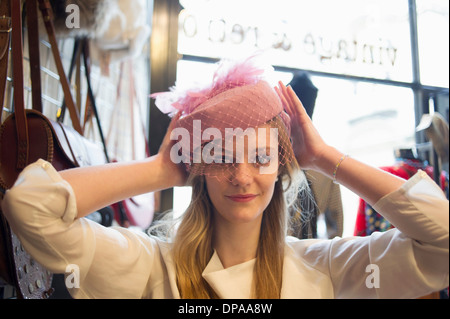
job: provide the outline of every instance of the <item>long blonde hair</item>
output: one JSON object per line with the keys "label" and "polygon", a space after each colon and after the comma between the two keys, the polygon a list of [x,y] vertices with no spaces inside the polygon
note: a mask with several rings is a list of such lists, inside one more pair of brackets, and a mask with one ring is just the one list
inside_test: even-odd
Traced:
{"label": "long blonde hair", "polygon": [[[273,196],[263,215],[254,271],[253,280],[253,297],[260,299],[276,299],[280,298],[282,279],[285,239],[288,233],[289,219],[288,209],[293,205],[300,188],[306,185],[301,177],[299,166],[295,159],[286,131],[284,127],[280,131],[280,151],[292,160],[279,168],[279,179],[276,183]],[[214,252],[212,243],[213,225],[213,206],[206,189],[205,177],[200,175],[191,175],[187,183],[192,186],[192,199],[177,228],[174,239],[173,256],[176,272],[177,283],[181,298],[186,299],[209,299],[218,297],[214,291],[202,276],[202,274]],[[277,126],[282,127],[281,120],[277,118],[273,121]]]}

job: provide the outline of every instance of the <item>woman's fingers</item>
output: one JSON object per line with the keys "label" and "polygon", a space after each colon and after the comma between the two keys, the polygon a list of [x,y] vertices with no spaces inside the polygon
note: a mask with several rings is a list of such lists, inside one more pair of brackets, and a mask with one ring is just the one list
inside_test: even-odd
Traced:
{"label": "woman's fingers", "polygon": [[291,86],[289,86],[286,90],[286,94],[288,95],[297,116],[302,116],[307,115],[307,113],[301,101]]}
{"label": "woman's fingers", "polygon": [[274,87],[274,88],[282,103],[283,108],[286,110],[287,110],[287,102],[281,92],[279,88],[278,87]]}
{"label": "woman's fingers", "polygon": [[279,97],[285,110],[289,113],[290,113],[290,106],[289,106],[287,101],[282,91],[281,92],[281,87],[282,83],[280,81],[279,83],[280,87],[275,87],[275,90]]}
{"label": "woman's fingers", "polygon": [[180,118],[182,113],[178,112],[172,119],[170,123],[165,136],[162,143],[158,154],[163,160],[164,165],[167,170],[170,171],[170,179],[173,180],[174,186],[185,186],[187,178],[187,174],[183,165],[174,163],[171,159],[170,156],[171,149],[175,142],[171,139],[171,135],[176,126],[177,123]]}
{"label": "woman's fingers", "polygon": [[287,108],[290,114],[297,118],[303,108],[303,106],[300,100],[294,91],[291,86],[287,87],[281,82],[279,82],[280,87],[279,90],[280,91],[283,98],[284,103],[287,105]]}
{"label": "woman's fingers", "polygon": [[181,116],[181,112],[178,112],[172,119],[170,123],[165,136],[162,143],[161,148],[168,147],[171,143],[171,134],[175,127],[177,122]]}
{"label": "woman's fingers", "polygon": [[295,117],[295,111],[292,106],[292,104],[288,95],[287,96],[287,91],[285,85],[281,82],[279,82],[279,87],[276,87],[275,89],[281,100],[285,110],[291,118]]}
{"label": "woman's fingers", "polygon": [[181,110],[180,112],[177,113],[172,119],[170,123],[168,128],[168,132],[170,132],[175,128],[176,124],[180,118],[182,114]]}

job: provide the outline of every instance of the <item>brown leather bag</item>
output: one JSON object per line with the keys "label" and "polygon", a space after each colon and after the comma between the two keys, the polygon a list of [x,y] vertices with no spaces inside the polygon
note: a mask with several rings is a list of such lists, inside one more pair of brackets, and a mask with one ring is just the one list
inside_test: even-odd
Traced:
{"label": "brown leather bag", "polygon": [[[39,59],[30,59],[34,110],[25,109],[24,105],[22,28],[20,0],[1,1],[1,3],[9,2],[11,6],[12,28],[12,50],[14,94],[14,113],[5,120],[0,129],[0,187],[4,190],[10,189],[14,184],[18,176],[26,166],[40,159],[48,161],[58,170],[62,170],[82,166],[104,164],[106,160],[104,151],[81,135],[81,127],[78,114],[74,104],[67,78],[62,65],[52,23],[51,7],[48,0],[37,0],[43,15],[56,64],[74,128],[68,127],[55,121],[50,120],[37,110],[40,99],[40,67],[32,64],[39,63]],[[18,238],[10,228],[7,221],[0,211],[0,280],[16,288],[18,298],[33,299],[48,298],[51,293],[52,274],[29,256]],[[36,0],[26,0],[29,30],[37,23]],[[33,38],[33,32],[29,33],[30,48],[34,47],[32,54],[39,56],[38,47],[38,39]]]}

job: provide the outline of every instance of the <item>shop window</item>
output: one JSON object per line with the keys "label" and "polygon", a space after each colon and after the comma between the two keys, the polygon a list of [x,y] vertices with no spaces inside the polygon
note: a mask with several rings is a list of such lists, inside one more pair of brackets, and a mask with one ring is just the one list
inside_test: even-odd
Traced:
{"label": "shop window", "polygon": [[181,4],[184,8],[180,16],[179,53],[191,55],[217,58],[251,54],[256,50],[264,50],[274,65],[332,73],[344,74],[408,82],[412,80],[410,34],[407,1],[373,0],[345,0],[341,1],[327,0],[308,1],[304,0],[288,0],[272,1],[250,0],[243,1],[237,0],[202,0],[198,1],[182,0]]}
{"label": "shop window", "polygon": [[446,0],[416,0],[418,25],[419,54],[420,70],[422,83],[428,85],[444,87],[448,88],[449,84],[449,2]]}

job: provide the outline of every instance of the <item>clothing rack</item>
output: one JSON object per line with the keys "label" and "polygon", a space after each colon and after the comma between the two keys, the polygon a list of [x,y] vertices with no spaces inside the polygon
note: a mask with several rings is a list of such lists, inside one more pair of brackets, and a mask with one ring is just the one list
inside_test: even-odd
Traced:
{"label": "clothing rack", "polygon": [[432,142],[426,142],[422,143],[419,143],[414,146],[417,152],[419,158],[424,161],[428,162],[433,168],[434,166],[434,179],[437,184],[440,185],[440,179],[442,168],[440,165],[439,161],[438,156],[435,150],[434,150]]}

